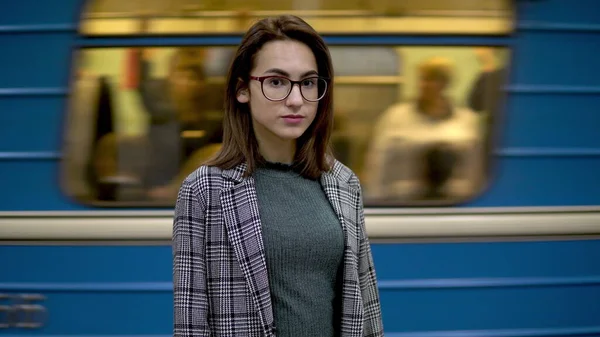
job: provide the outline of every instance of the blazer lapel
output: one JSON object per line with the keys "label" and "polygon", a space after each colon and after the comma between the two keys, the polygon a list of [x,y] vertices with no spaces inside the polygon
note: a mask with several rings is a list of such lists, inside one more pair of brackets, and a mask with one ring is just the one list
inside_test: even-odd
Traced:
{"label": "blazer lapel", "polygon": [[347,246],[347,227],[345,222],[344,215],[342,209],[340,194],[340,184],[332,173],[327,172],[321,175],[321,184],[327,197],[335,212],[341,224],[341,226],[344,232],[346,244]]}
{"label": "blazer lapel", "polygon": [[328,199],[340,221],[343,230],[345,234],[347,248],[351,248],[353,253],[357,253],[357,248],[354,242],[358,237],[357,228],[357,208],[360,206],[355,202],[360,197],[358,191],[346,182],[350,177],[343,177],[338,174],[337,166],[334,166],[334,169],[329,172],[325,173],[321,176],[321,184]]}
{"label": "blazer lapel", "polygon": [[354,327],[358,324],[362,324],[364,307],[363,309],[362,297],[359,285],[358,265],[357,264],[359,251],[358,226],[358,221],[357,217],[359,205],[355,202],[360,197],[358,191],[347,183],[350,177],[342,176],[336,161],[336,166],[329,172],[322,175],[321,179],[321,183],[327,197],[339,219],[343,230],[345,239],[344,260],[342,290],[343,298],[342,296],[341,337],[356,336],[351,332],[346,331],[345,327]]}
{"label": "blazer lapel", "polygon": [[265,254],[255,186],[254,181],[251,177],[243,178],[239,172],[228,170],[224,174],[233,180],[231,184],[227,184],[221,194],[221,203],[223,211],[223,216],[228,236],[255,304],[258,310],[267,336],[272,335],[274,323]]}

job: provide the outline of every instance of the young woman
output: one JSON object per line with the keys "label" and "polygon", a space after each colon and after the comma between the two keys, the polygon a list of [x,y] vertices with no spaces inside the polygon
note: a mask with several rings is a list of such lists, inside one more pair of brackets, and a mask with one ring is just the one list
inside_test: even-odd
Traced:
{"label": "young woman", "polygon": [[237,52],[228,73],[223,146],[214,159],[199,168],[182,183],[176,205],[173,237],[174,271],[174,335],[183,337],[216,336],[275,336],[314,337],[339,336],[348,337],[383,336],[379,297],[371,252],[365,229],[360,183],[353,172],[329,155],[328,144],[332,127],[333,71],[329,51],[321,37],[303,20],[293,15],[260,20],[250,28]]}

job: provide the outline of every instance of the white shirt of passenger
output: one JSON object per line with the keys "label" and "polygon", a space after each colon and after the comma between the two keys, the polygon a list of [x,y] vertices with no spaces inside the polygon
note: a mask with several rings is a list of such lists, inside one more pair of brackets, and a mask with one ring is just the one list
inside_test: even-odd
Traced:
{"label": "white shirt of passenger", "polygon": [[461,159],[458,166],[444,188],[450,195],[458,197],[470,195],[478,184],[481,171],[481,127],[477,115],[467,108],[454,107],[450,117],[443,119],[436,119],[419,112],[415,103],[402,103],[393,106],[386,110],[380,118],[373,132],[374,136],[368,157],[367,168],[368,183],[366,187],[367,196],[375,198],[393,198],[410,199],[417,198],[425,191],[425,185],[421,178],[423,170],[420,158],[427,147],[437,143],[444,143],[449,144],[458,152]]}

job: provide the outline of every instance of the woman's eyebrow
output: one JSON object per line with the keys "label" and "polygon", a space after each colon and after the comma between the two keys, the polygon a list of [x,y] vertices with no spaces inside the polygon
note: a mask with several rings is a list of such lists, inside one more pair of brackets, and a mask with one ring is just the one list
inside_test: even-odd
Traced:
{"label": "woman's eyebrow", "polygon": [[[291,77],[289,73],[287,71],[277,68],[272,68],[264,72],[267,73],[272,73],[287,77]],[[318,72],[315,70],[311,70],[304,73],[299,77],[303,78],[312,75],[318,75]]]}

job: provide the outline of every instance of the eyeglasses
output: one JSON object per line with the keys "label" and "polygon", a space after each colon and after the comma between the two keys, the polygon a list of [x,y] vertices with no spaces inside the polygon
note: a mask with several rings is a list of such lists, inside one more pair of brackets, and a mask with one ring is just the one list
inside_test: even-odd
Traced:
{"label": "eyeglasses", "polygon": [[263,95],[269,100],[274,101],[280,101],[286,99],[290,94],[294,85],[298,84],[302,96],[306,101],[313,102],[318,101],[324,97],[328,86],[328,79],[321,77],[313,77],[305,78],[299,81],[294,81],[286,77],[280,76],[266,76],[260,77],[250,76],[250,80],[255,80],[260,82]]}

